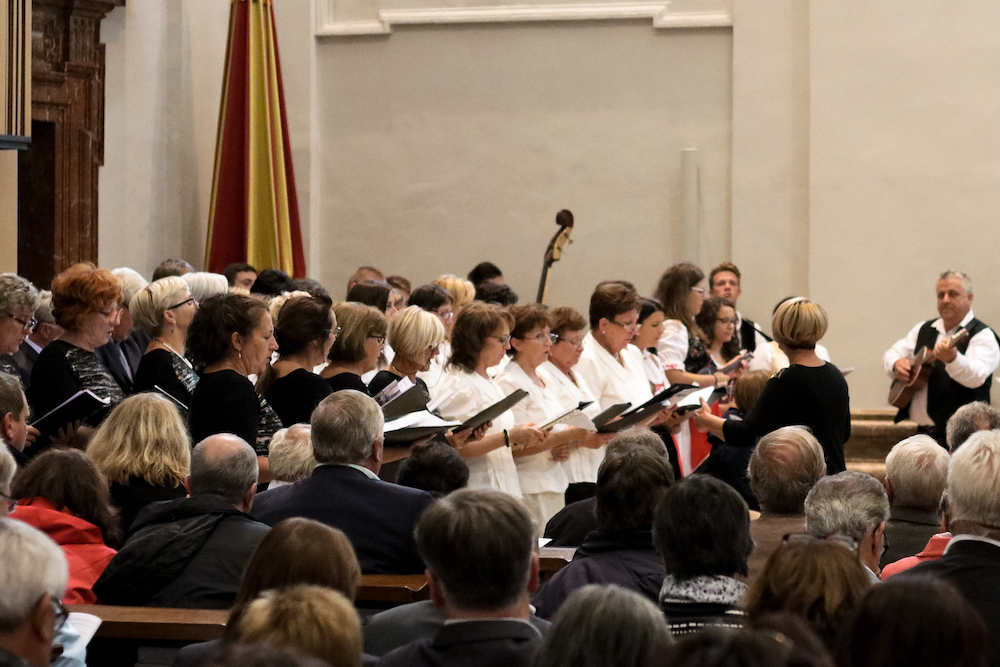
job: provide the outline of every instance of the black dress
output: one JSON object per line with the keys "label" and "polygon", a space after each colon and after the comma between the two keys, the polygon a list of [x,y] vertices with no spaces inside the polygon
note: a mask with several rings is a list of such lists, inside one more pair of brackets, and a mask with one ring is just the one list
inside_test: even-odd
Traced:
{"label": "black dress", "polygon": [[[393,382],[402,380],[403,378],[387,370],[382,370],[375,375],[368,386],[368,391],[373,397],[375,396]],[[417,377],[414,384],[419,387],[427,399],[430,400],[430,396],[428,388],[425,382],[421,378]]]}
{"label": "black dress", "polygon": [[166,349],[154,349],[143,355],[134,378],[135,392],[144,392],[157,391],[157,387],[188,408],[191,406],[193,392],[199,380],[197,375],[187,361]]}
{"label": "black dress", "polygon": [[209,436],[220,433],[232,433],[242,438],[251,445],[259,456],[267,456],[271,438],[281,427],[281,421],[268,403],[258,395],[249,379],[233,370],[227,369],[203,374],[192,395],[189,420],[194,444]]}
{"label": "black dress", "polygon": [[321,401],[333,391],[325,380],[314,373],[301,367],[274,381],[267,395],[267,400],[286,428],[298,423],[310,423],[312,413]]}
{"label": "black dress", "polygon": [[368,387],[362,380],[360,376],[354,373],[345,372],[326,378],[326,381],[333,392],[349,389],[359,391],[367,395],[370,395]]}
{"label": "black dress", "polygon": [[844,445],[850,435],[851,428],[848,386],[840,370],[829,362],[822,366],[812,367],[794,364],[783,370],[769,380],[757,402],[743,421],[729,420],[722,426],[726,444],[753,447],[761,436],[785,426],[808,426],[823,448],[828,474],[835,474],[845,470]]}

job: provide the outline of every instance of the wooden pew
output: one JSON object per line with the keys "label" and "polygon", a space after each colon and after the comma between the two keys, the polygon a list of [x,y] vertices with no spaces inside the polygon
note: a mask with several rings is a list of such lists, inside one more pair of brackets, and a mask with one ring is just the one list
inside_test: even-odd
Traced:
{"label": "wooden pew", "polygon": [[209,610],[91,605],[67,605],[68,611],[86,613],[102,618],[102,623],[96,634],[95,638],[148,640],[156,642],[165,641],[198,642],[221,638],[225,630],[225,624],[229,614],[228,610]]}

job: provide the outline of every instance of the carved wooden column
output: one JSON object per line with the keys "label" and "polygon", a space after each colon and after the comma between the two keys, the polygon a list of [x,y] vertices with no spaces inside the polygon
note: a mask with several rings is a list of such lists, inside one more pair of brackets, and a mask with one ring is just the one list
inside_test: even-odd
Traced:
{"label": "carved wooden column", "polygon": [[114,7],[124,5],[124,0],[32,0],[32,147],[22,153],[19,169],[19,271],[40,286],[47,286],[55,274],[77,262],[98,260],[98,168],[103,163],[104,111],[104,47],[100,42],[100,22]]}

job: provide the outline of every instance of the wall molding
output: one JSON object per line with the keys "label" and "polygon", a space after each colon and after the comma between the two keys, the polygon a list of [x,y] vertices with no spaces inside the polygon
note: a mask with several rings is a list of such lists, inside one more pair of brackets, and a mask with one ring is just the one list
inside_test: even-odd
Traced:
{"label": "wall molding", "polygon": [[423,25],[571,21],[602,21],[651,19],[653,27],[659,29],[679,29],[733,27],[732,13],[728,6],[699,11],[672,11],[670,2],[659,1],[570,3],[566,4],[512,5],[462,7],[441,7],[379,10],[377,20],[337,20],[335,10],[336,0],[316,0],[316,37],[344,37],[366,35],[391,34],[394,25]]}

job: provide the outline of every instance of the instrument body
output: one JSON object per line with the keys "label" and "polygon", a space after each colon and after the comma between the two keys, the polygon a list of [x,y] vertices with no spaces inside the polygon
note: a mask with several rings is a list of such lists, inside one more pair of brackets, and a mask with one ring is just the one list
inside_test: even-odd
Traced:
{"label": "instrument body", "polygon": [[[915,353],[911,361],[910,377],[906,382],[894,380],[890,389],[888,400],[894,407],[902,409],[909,405],[916,393],[927,386],[932,369],[933,364],[937,359],[933,348],[923,347]],[[953,348],[968,339],[968,331],[963,328],[944,341],[948,348]]]}
{"label": "instrument body", "polygon": [[561,258],[563,246],[572,243],[571,234],[574,224],[573,214],[568,210],[560,210],[556,217],[556,222],[560,227],[549,243],[545,252],[542,272],[536,299],[537,303],[544,304],[547,296],[548,280],[552,265]]}

